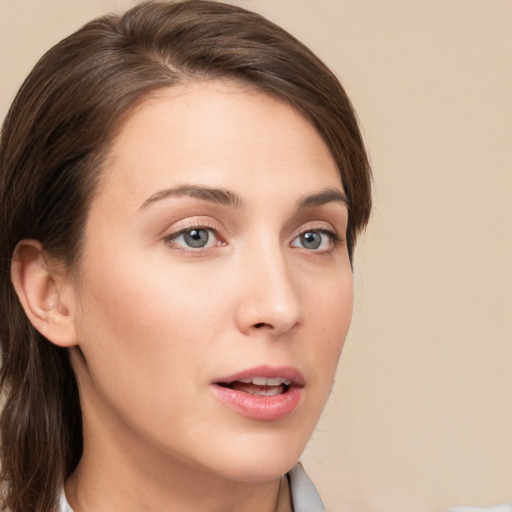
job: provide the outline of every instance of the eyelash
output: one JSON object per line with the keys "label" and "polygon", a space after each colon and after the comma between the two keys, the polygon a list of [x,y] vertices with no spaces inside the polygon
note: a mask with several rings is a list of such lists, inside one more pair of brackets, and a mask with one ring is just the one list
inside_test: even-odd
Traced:
{"label": "eyelash", "polygon": [[[170,245],[175,249],[191,253],[198,253],[216,247],[222,247],[228,244],[218,235],[218,230],[213,227],[203,224],[197,224],[189,225],[179,230],[168,235],[164,238],[164,242]],[[295,236],[294,236],[290,245],[312,253],[326,254],[330,254],[338,247],[344,243],[344,239],[340,237],[336,231],[323,228],[307,227]],[[204,246],[195,248],[176,242],[179,237],[188,234],[194,230],[199,231],[205,231],[214,237],[218,241],[213,245],[208,247]],[[294,242],[309,233],[321,234],[328,237],[331,245],[326,249],[319,249],[315,248],[311,249],[306,247],[293,245]],[[208,244],[210,239],[208,238],[204,245]]]}

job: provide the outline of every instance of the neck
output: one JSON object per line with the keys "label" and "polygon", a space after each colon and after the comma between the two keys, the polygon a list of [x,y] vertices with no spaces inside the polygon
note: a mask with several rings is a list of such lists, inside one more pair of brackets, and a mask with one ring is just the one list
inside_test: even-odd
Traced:
{"label": "neck", "polygon": [[110,429],[102,422],[95,421],[84,414],[84,449],[82,458],[77,468],[66,483],[66,496],[74,512],[138,512],[152,510],[167,512],[195,512],[199,510],[207,512],[247,512],[257,510],[263,512],[292,512],[287,477],[275,478],[269,481],[237,481],[180,460],[154,447],[143,439],[133,439],[133,436],[123,435],[122,429],[116,429],[116,435],[109,435]]}
{"label": "neck", "polygon": [[150,510],[158,510],[164,512],[190,512],[200,510],[207,512],[250,512],[256,510],[263,512],[292,512],[287,476],[269,485],[247,485],[241,486],[236,484],[213,487],[209,484],[205,485],[201,480],[192,485],[180,486],[182,479],[177,482],[169,482],[165,488],[146,478],[135,482],[122,481],[118,476],[111,478],[103,473],[91,476],[87,468],[79,466],[66,483],[66,496],[74,512],[108,511],[113,512],[140,512]]}

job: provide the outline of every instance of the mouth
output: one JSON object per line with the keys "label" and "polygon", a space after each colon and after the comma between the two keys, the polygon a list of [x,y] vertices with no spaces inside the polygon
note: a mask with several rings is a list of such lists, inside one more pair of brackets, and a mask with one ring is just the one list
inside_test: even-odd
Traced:
{"label": "mouth", "polygon": [[219,383],[220,386],[230,389],[258,396],[274,396],[279,395],[288,391],[293,380],[291,380],[280,377],[268,378],[255,376],[257,377],[247,378],[225,383]]}
{"label": "mouth", "polygon": [[305,384],[304,378],[297,370],[291,367],[274,368],[266,366],[261,366],[219,380],[211,384],[211,388],[224,405],[242,415],[257,420],[279,420],[290,416],[298,407],[301,401]]}

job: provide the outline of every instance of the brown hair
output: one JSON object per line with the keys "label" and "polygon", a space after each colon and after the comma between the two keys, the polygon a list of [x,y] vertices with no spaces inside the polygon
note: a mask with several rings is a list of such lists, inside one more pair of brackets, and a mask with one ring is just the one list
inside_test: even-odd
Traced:
{"label": "brown hair", "polygon": [[14,248],[21,239],[32,238],[41,241],[47,251],[73,268],[77,265],[87,212],[110,143],[124,116],[152,91],[190,81],[226,78],[244,82],[294,106],[317,128],[336,160],[350,205],[347,241],[351,256],[357,236],[369,220],[371,201],[369,165],[354,111],[338,80],[319,59],[291,35],[259,15],[234,6],[208,1],[196,0],[176,3],[150,2],[136,6],[122,16],[105,16],[89,23],[45,53],[23,84],[3,124],[0,146],[0,334],[2,351],[1,388],[3,407],[0,419],[1,449],[1,475],[4,489],[3,506],[13,512],[48,512],[54,510],[62,484],[76,466],[82,454],[82,429],[78,389],[67,351],[52,344],[31,326],[10,283],[10,263]]}

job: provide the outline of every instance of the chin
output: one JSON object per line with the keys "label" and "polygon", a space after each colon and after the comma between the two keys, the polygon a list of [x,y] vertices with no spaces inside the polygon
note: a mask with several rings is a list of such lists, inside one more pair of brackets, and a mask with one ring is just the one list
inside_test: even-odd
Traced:
{"label": "chin", "polygon": [[276,457],[270,460],[259,457],[258,459],[252,460],[238,460],[229,468],[225,468],[226,472],[222,472],[223,477],[232,481],[247,482],[267,482],[279,479],[285,474],[290,471],[297,462],[299,458],[287,459],[280,457]]}
{"label": "chin", "polygon": [[298,438],[293,434],[254,435],[246,434],[237,440],[231,439],[230,445],[224,453],[216,457],[218,471],[226,478],[234,481],[263,482],[278,479],[289,471],[298,461],[309,438],[309,435]]}

